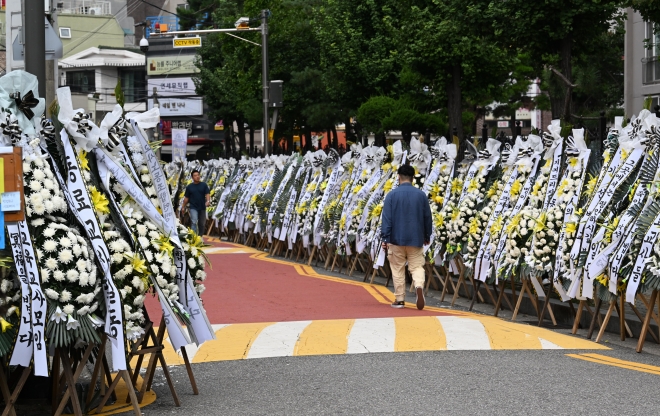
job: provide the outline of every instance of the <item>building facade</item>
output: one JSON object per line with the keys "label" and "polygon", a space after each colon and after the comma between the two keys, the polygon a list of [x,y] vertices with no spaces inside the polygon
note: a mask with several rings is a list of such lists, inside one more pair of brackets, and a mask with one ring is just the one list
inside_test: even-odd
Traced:
{"label": "building facade", "polygon": [[625,113],[627,117],[638,114],[643,108],[644,100],[649,96],[652,100],[652,108],[660,104],[660,33],[654,34],[654,24],[644,21],[640,14],[628,8],[626,24],[624,67],[624,101]]}

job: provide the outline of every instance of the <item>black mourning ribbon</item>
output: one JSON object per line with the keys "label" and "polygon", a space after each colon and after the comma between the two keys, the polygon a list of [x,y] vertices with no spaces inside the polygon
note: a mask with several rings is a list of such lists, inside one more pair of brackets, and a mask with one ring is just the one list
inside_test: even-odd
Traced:
{"label": "black mourning ribbon", "polygon": [[429,150],[431,154],[433,159],[436,159],[440,157],[441,150],[438,148],[434,146],[435,147],[430,147]]}
{"label": "black mourning ribbon", "polygon": [[75,122],[78,124],[77,132],[84,136],[92,130],[91,119],[91,114],[87,114],[82,112],[79,112],[74,115],[73,120]]}
{"label": "black mourning ribbon", "polygon": [[478,158],[481,159],[488,159],[491,157],[491,153],[487,150],[483,150],[478,153]]}
{"label": "black mourning ribbon", "polygon": [[55,127],[51,120],[43,118],[40,123],[41,129],[41,135],[47,140],[54,140],[55,138]]}
{"label": "black mourning ribbon", "polygon": [[14,145],[21,139],[22,130],[19,125],[18,121],[15,117],[10,114],[6,114],[6,119],[0,122],[0,127],[2,130],[3,135],[8,136]]}
{"label": "black mourning ribbon", "polygon": [[543,141],[544,148],[549,149],[552,145],[554,142],[554,138],[551,134],[547,133],[544,132],[542,141]]}
{"label": "black mourning ribbon", "polygon": [[124,138],[128,136],[128,132],[125,126],[125,120],[120,117],[114,125],[109,129],[108,134],[109,139],[108,141],[107,148],[111,151],[118,147]]}
{"label": "black mourning ribbon", "polygon": [[501,152],[502,160],[508,160],[511,154],[512,149],[510,144],[505,142],[504,147]]}
{"label": "black mourning ribbon", "polygon": [[10,98],[14,99],[15,102],[19,110],[23,112],[30,121],[35,115],[32,109],[36,107],[39,103],[39,100],[35,98],[32,90],[31,90],[21,98],[21,92],[15,92],[10,94]]}

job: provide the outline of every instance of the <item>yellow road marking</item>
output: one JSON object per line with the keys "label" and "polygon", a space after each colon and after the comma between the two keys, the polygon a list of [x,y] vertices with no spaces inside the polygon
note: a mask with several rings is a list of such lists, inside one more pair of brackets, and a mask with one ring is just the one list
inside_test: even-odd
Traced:
{"label": "yellow road marking", "polygon": [[301,334],[294,350],[293,356],[336,354],[346,354],[348,343],[348,336],[354,324],[354,320],[349,319],[343,320],[314,321],[306,327]]}
{"label": "yellow road marking", "polygon": [[622,360],[598,354],[567,354],[568,357],[575,358],[600,364],[608,365],[631,370],[653,374],[660,375],[660,367],[643,364],[631,361]]}
{"label": "yellow road marking", "polygon": [[396,334],[394,350],[399,352],[410,351],[422,351],[447,350],[447,345],[445,333],[439,320],[434,316],[425,316],[423,317],[412,317],[394,318]]}
{"label": "yellow road marking", "polygon": [[512,323],[501,320],[483,319],[477,319],[482,323],[488,335],[492,349],[497,350],[532,349],[542,349],[541,343],[538,337],[529,333],[530,326]]}
{"label": "yellow road marking", "polygon": [[229,325],[221,329],[216,332],[216,340],[208,341],[201,346],[192,361],[195,363],[202,362],[232,360],[242,359],[246,358],[252,344],[263,329],[274,323],[251,323],[249,324],[241,324]]}
{"label": "yellow road marking", "polygon": [[479,319],[487,330],[494,325],[510,325],[511,328],[516,328],[522,332],[538,338],[542,338],[555,344],[565,349],[586,349],[609,350],[610,348],[594,342],[576,337],[555,332],[551,330],[531,325],[519,324],[511,322],[507,322],[495,317],[487,317],[488,316],[472,316],[472,319]]}

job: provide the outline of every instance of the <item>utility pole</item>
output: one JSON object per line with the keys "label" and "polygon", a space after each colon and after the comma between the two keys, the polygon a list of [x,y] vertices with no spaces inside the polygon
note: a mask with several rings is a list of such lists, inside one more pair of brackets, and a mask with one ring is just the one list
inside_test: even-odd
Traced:
{"label": "utility pole", "polygon": [[267,43],[268,39],[268,10],[262,10],[261,15],[262,25],[261,23],[262,45],[262,77],[263,99],[263,124],[265,151],[266,156],[271,153],[271,147],[269,139],[269,94],[268,71],[268,47]]}
{"label": "utility pole", "polygon": [[46,86],[47,82],[46,75],[46,66],[45,57],[46,53],[45,32],[45,17],[44,2],[29,0],[23,0],[22,8],[24,17],[24,26],[23,28],[24,40],[25,71],[36,76],[38,80],[38,93],[39,97],[46,98]]}

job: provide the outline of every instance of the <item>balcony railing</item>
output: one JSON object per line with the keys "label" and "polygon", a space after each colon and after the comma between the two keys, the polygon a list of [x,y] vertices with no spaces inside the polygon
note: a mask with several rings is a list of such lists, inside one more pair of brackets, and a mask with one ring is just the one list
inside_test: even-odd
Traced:
{"label": "balcony railing", "polygon": [[643,84],[655,84],[660,83],[660,56],[651,56],[653,57],[643,58],[642,61],[642,80]]}
{"label": "balcony railing", "polygon": [[73,0],[69,1],[56,1],[56,7],[59,14],[93,15],[112,15],[111,6],[111,2],[107,1],[89,0]]}

